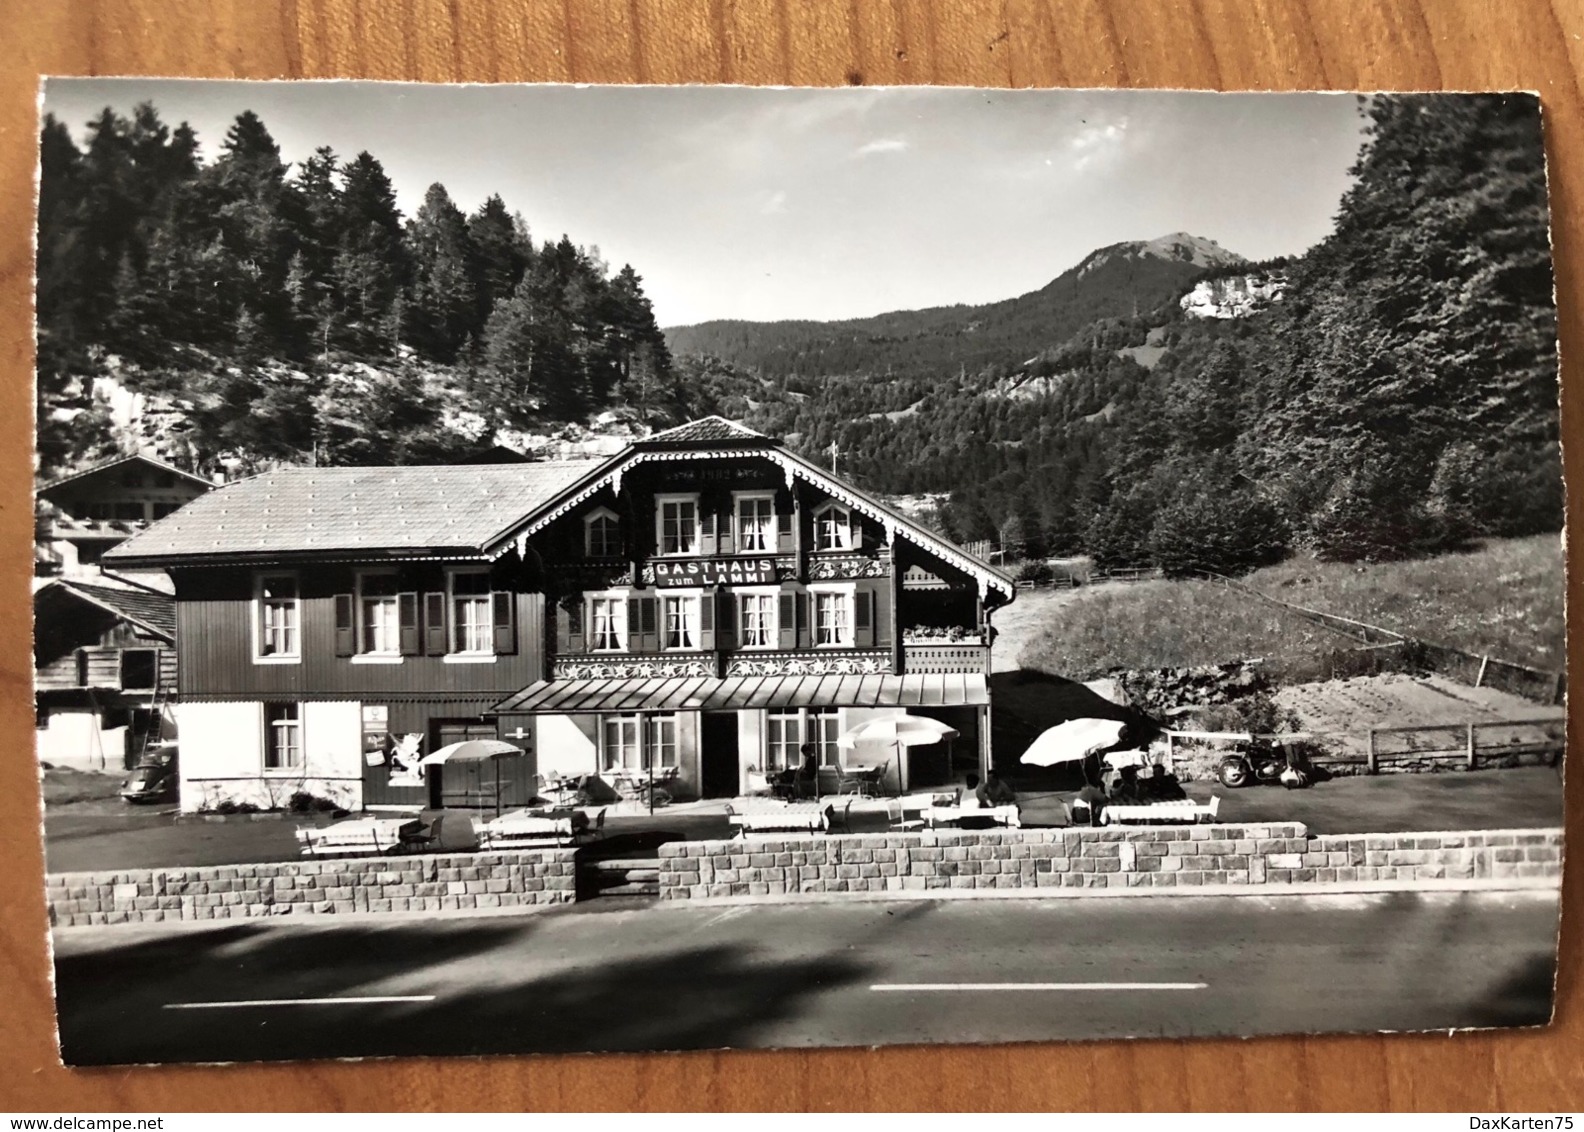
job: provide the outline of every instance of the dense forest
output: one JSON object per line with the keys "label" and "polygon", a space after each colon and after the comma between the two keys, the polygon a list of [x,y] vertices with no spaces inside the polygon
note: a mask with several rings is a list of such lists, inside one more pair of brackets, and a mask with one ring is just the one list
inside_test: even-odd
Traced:
{"label": "dense forest", "polygon": [[675,354],[716,356],[756,372],[819,378],[859,374],[882,375],[892,380],[1003,372],[1100,319],[1124,312],[1148,311],[1182,294],[1186,284],[1208,273],[1236,269],[1244,260],[1210,241],[1181,232],[1150,241],[1133,241],[1097,249],[1037,291],[996,303],[893,312],[867,318],[831,322],[791,321],[760,323],[726,320],[668,329],[667,337]]}
{"label": "dense forest", "polygon": [[639,416],[664,411],[672,382],[670,358],[635,270],[609,271],[595,252],[563,238],[536,244],[523,221],[496,195],[466,216],[439,183],[429,188],[415,217],[403,218],[385,169],[369,152],[345,161],[326,148],[289,167],[264,123],[249,111],[236,119],[209,163],[189,126],[168,127],[147,103],[125,118],[108,109],[90,123],[80,148],[65,125],[47,116],[42,129],[38,279],[40,464],[43,474],[90,459],[116,446],[102,402],[76,392],[95,377],[113,377],[134,393],[172,399],[181,407],[181,461],[197,466],[228,456],[250,467],[270,462],[369,463],[439,460],[477,446],[497,429],[526,429],[579,419],[615,403],[632,404]]}
{"label": "dense forest", "polygon": [[[1040,290],[999,304],[906,312],[835,323],[709,323],[660,333],[636,271],[611,269],[568,237],[538,243],[498,196],[467,215],[435,184],[413,218],[403,217],[381,164],[366,152],[346,161],[326,149],[291,167],[257,116],[242,114],[207,163],[190,128],[165,126],[150,105],[125,118],[105,110],[78,145],[60,122],[43,125],[38,287],[41,474],[81,464],[122,444],[87,384],[98,377],[177,406],[183,464],[439,462],[522,432],[574,431],[613,411],[636,430],[716,411],[779,437],[877,493],[939,495],[934,521],[958,540],[990,539],[1031,556],[1090,553],[1104,565],[1157,564],[1173,572],[1249,569],[1303,548],[1336,559],[1407,557],[1485,537],[1559,530],[1562,525],[1554,313],[1539,108],[1531,96],[1399,95],[1361,100],[1368,130],[1332,234],[1301,257],[1256,265],[1187,234],[1102,248]],[[1211,281],[1216,294],[1265,291],[1233,317],[1199,317],[1179,300]]]}
{"label": "dense forest", "polygon": [[[1159,565],[1173,572],[1249,569],[1301,548],[1338,559],[1405,557],[1461,545],[1477,537],[1560,530],[1562,519],[1554,313],[1540,117],[1531,96],[1379,96],[1360,103],[1369,128],[1331,237],[1290,263],[1208,266],[1195,280],[1281,274],[1283,299],[1242,318],[1192,318],[1174,298],[1141,315],[1118,309],[1025,362],[1013,357],[965,375],[958,366],[881,383],[879,366],[812,381],[797,363],[777,368],[762,350],[751,372],[785,392],[770,404],[738,400],[727,407],[818,452],[837,443],[845,471],[877,491],[950,493],[939,520],[957,539],[993,539],[1032,555],[1091,553],[1104,565]],[[719,371],[739,368],[730,357],[710,363]]]}

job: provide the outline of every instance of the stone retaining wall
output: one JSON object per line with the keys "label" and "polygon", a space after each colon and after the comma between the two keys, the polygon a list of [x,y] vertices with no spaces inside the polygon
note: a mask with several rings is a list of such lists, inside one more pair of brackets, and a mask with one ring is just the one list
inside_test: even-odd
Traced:
{"label": "stone retaining wall", "polygon": [[261,864],[154,869],[50,875],[46,882],[51,921],[56,926],[162,921],[190,921],[286,915],[408,911],[437,911],[565,903],[575,900],[575,849],[562,849],[370,858],[304,860]]}
{"label": "stone retaining wall", "polygon": [[1149,828],[953,831],[845,836],[795,836],[668,844],[660,847],[659,886],[662,899],[769,896],[796,893],[857,893],[953,889],[1151,888],[1292,883],[1561,876],[1561,830],[1525,830],[1310,837],[1302,823]]}

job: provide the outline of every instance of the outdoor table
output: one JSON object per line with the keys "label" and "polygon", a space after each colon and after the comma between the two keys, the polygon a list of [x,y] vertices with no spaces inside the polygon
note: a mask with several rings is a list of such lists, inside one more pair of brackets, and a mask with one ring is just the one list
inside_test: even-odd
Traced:
{"label": "outdoor table", "polygon": [[754,807],[729,815],[729,821],[739,833],[788,832],[812,833],[821,830],[824,825],[824,806],[812,803]]}
{"label": "outdoor table", "polygon": [[1219,795],[1214,795],[1208,804],[1197,804],[1190,800],[1159,802],[1148,804],[1106,805],[1102,811],[1101,821],[1105,824],[1120,824],[1131,823],[1146,824],[1185,823],[1192,824],[1198,822],[1201,817],[1213,820],[1219,811]]}
{"label": "outdoor table", "polygon": [[966,819],[982,819],[1012,828],[1020,828],[1019,808],[1013,804],[1009,806],[968,808],[945,806],[931,806],[925,809],[923,816],[930,829],[941,825],[956,825]]}
{"label": "outdoor table", "polygon": [[297,835],[304,852],[313,855],[326,852],[342,855],[366,854],[380,855],[400,849],[403,835],[415,833],[423,828],[422,820],[414,818],[382,819],[378,818],[364,818],[344,821],[320,828],[307,827],[298,830]]}
{"label": "outdoor table", "polygon": [[579,813],[562,813],[543,816],[525,812],[518,812],[484,823],[479,832],[480,848],[487,849],[543,842],[551,839],[558,846],[565,840],[571,840],[577,827],[577,818],[581,818],[583,827],[587,826],[587,817]]}

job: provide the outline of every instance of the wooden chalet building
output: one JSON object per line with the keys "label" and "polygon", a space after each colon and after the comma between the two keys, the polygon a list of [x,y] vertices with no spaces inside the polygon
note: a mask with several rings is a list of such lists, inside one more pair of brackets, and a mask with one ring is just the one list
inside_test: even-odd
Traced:
{"label": "wooden chalet building", "polygon": [[139,454],[113,459],[53,481],[37,490],[36,508],[35,573],[44,576],[94,575],[103,553],[215,487],[209,481],[151,457]]}
{"label": "wooden chalet building", "polygon": [[471,804],[494,791],[456,766],[421,782],[406,769],[411,756],[463,737],[499,736],[531,752],[505,765],[502,803],[526,803],[539,776],[674,765],[681,796],[740,794],[750,771],[792,766],[804,741],[816,744],[823,762],[888,760],[891,749],[839,753],[836,736],[871,716],[912,712],[943,720],[962,734],[950,748],[914,748],[892,764],[893,785],[916,788],[955,778],[952,758],[977,767],[988,763],[989,612],[1013,598],[1012,580],[767,437],[713,417],[642,439],[608,460],[430,468],[296,469],[263,475],[211,493],[105,556],[117,568],[165,568],[175,584],[180,663],[183,806],[191,810],[227,798],[277,805],[281,793],[303,788],[353,806]]}
{"label": "wooden chalet building", "polygon": [[176,687],[175,606],[172,596],[129,583],[93,582],[75,579],[53,579],[42,584],[33,594],[34,619],[35,746],[40,761],[81,770],[118,772],[133,766],[159,734]]}

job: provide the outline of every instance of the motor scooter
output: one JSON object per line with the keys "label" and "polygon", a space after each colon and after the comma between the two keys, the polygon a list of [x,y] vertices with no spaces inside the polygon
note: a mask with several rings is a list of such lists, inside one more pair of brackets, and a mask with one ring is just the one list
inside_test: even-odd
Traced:
{"label": "motor scooter", "polygon": [[1235,789],[1257,783],[1279,783],[1289,789],[1297,789],[1308,785],[1310,778],[1304,758],[1284,745],[1256,741],[1248,751],[1228,756],[1222,760],[1217,769],[1217,778],[1224,787]]}

